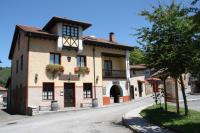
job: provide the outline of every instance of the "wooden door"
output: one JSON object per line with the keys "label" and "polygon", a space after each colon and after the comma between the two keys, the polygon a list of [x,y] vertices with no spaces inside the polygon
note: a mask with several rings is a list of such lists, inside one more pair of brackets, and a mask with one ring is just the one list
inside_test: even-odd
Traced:
{"label": "wooden door", "polygon": [[142,82],[138,81],[138,85],[139,97],[142,97],[143,88],[142,87]]}
{"label": "wooden door", "polygon": [[73,83],[64,83],[64,107],[75,107],[75,84]]}

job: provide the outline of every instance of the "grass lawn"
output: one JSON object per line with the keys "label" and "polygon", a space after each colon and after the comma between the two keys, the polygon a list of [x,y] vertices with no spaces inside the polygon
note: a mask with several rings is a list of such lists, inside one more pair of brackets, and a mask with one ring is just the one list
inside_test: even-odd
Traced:
{"label": "grass lawn", "polygon": [[[156,124],[161,125],[170,129],[174,129],[176,131],[183,133],[200,133],[200,112],[189,110],[189,114],[188,116],[184,116],[184,109],[182,108],[180,108],[180,115],[176,114],[176,107],[171,105],[168,105],[168,111],[164,111],[159,105],[153,105],[141,111],[140,114],[146,119],[152,123]],[[164,108],[164,105],[162,105],[163,108]]]}

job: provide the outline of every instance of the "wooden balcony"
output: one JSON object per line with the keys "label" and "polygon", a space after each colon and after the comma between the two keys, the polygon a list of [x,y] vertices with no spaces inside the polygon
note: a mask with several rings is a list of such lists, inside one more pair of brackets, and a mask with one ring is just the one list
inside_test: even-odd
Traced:
{"label": "wooden balcony", "polygon": [[103,70],[103,78],[119,78],[126,79],[126,71],[124,70],[107,70],[103,69],[102,72]]}

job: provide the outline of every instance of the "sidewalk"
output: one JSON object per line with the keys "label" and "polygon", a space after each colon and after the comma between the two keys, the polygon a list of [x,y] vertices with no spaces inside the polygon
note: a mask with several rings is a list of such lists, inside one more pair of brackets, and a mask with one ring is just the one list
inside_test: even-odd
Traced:
{"label": "sidewalk", "polygon": [[124,125],[131,129],[132,130],[137,133],[176,133],[174,132],[164,128],[162,128],[153,124],[151,124],[143,118],[142,117],[139,113],[141,112],[141,110],[145,109],[147,106],[146,107],[138,108],[130,111],[123,115],[122,120]]}

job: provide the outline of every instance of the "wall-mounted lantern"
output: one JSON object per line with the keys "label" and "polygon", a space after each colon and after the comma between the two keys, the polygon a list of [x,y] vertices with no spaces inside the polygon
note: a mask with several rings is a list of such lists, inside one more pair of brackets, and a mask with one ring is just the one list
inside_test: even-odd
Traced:
{"label": "wall-mounted lantern", "polygon": [[38,74],[36,72],[34,82],[37,83],[38,79]]}
{"label": "wall-mounted lantern", "polygon": [[71,75],[72,75],[70,71],[69,74],[68,80],[71,80]]}
{"label": "wall-mounted lantern", "polygon": [[99,76],[96,76],[96,84],[98,84],[99,78]]}
{"label": "wall-mounted lantern", "polygon": [[69,55],[67,58],[68,63],[69,62],[71,61],[71,57]]}

